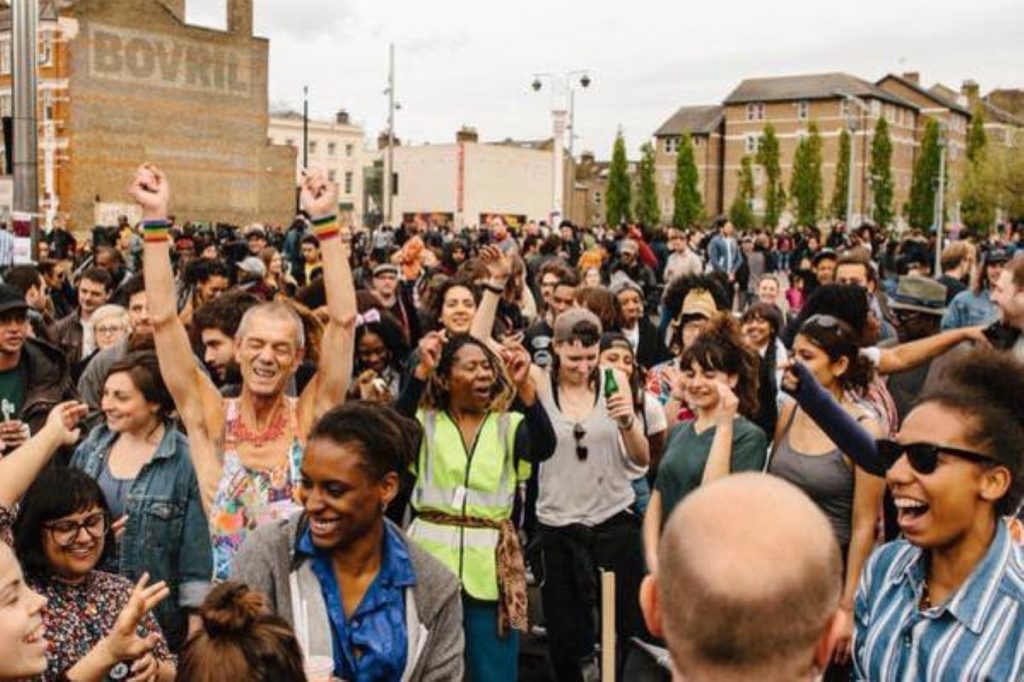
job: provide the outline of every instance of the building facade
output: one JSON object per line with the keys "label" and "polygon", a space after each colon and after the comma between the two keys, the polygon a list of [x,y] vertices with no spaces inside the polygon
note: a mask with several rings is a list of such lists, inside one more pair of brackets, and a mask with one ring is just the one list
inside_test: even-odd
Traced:
{"label": "building facade", "polygon": [[[252,0],[229,0],[227,31],[187,25],[184,0],[79,0],[58,5],[56,21],[41,23],[41,55],[51,52],[47,62],[40,58],[40,198],[44,209],[49,205],[75,229],[83,230],[135,212],[124,191],[134,168],[144,161],[156,163],[167,172],[174,186],[172,211],[182,219],[241,224],[255,220],[286,223],[294,210],[294,149],[268,145],[267,79],[268,41],[252,35]],[[0,108],[11,86],[0,57]],[[0,26],[0,44],[11,35],[9,14]],[[41,3],[44,17],[49,2]],[[52,168],[45,160],[52,155]]]}
{"label": "building facade", "polygon": [[[347,218],[352,226],[361,227],[364,211],[364,168],[367,158],[365,151],[364,131],[362,127],[352,123],[348,111],[340,110],[332,121],[308,120],[308,166],[325,169],[330,180],[337,183],[339,190],[339,214]],[[296,148],[295,177],[296,187],[300,181],[303,159],[302,147],[304,132],[302,114],[291,112],[274,113],[270,118],[268,137],[271,144]]]}
{"label": "building facade", "polygon": [[714,216],[723,212],[722,197],[722,165],[724,161],[724,108],[719,105],[704,106],[685,106],[676,111],[655,133],[655,161],[657,193],[662,216],[668,222],[675,211],[674,192],[677,173],[678,150],[683,134],[688,133],[691,138],[698,175],[698,187],[700,191],[706,216]]}
{"label": "building facade", "polygon": [[[553,177],[553,153],[549,143],[505,141],[496,143],[480,143],[475,130],[461,130],[453,144],[396,145],[393,150],[396,181],[392,212],[394,222],[430,221],[441,224],[473,228],[486,224],[492,216],[501,216],[512,226],[531,220],[548,221],[552,209]],[[562,206],[571,207],[572,164],[566,155]]]}

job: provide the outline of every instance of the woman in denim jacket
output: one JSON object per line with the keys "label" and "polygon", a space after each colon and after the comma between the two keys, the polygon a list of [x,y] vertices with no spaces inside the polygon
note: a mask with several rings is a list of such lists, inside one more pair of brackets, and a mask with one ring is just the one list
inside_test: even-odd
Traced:
{"label": "woman in denim jacket", "polygon": [[189,629],[191,612],[197,610],[210,586],[212,559],[207,520],[201,505],[196,477],[190,461],[187,439],[168,418],[173,405],[160,374],[155,354],[148,352],[130,354],[111,367],[103,387],[101,407],[106,421],[94,428],[76,450],[70,463],[96,480],[103,491],[120,535],[116,554],[103,568],[134,580],[147,571],[154,581],[166,581],[172,593],[154,612],[171,648],[176,651],[184,644]]}

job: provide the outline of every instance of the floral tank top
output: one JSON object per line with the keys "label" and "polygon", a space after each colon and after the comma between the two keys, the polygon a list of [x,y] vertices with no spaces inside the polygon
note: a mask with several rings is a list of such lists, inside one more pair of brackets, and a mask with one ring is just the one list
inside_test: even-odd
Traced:
{"label": "floral tank top", "polygon": [[284,459],[270,469],[251,469],[242,464],[238,451],[238,429],[240,414],[237,398],[225,401],[226,417],[224,435],[223,458],[224,468],[214,499],[209,520],[214,564],[214,581],[222,581],[228,579],[232,558],[242,544],[248,532],[265,523],[289,517],[300,508],[297,497],[303,449],[297,438],[297,398],[285,398],[289,428],[293,436]]}

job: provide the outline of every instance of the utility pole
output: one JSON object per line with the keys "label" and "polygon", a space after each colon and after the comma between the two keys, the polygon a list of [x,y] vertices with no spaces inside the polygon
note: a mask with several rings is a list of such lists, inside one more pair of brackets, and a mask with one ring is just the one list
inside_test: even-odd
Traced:
{"label": "utility pole", "polygon": [[849,141],[849,150],[848,179],[846,217],[846,225],[847,235],[851,234],[853,227],[854,182],[855,146],[855,141],[854,137],[857,127],[854,119],[852,117],[848,119]]}
{"label": "utility pole", "polygon": [[942,275],[941,257],[944,228],[945,188],[945,168],[948,139],[945,125],[941,125],[940,130],[940,160],[937,195],[936,200],[937,206],[935,219],[936,233],[936,241],[934,271],[934,276],[938,277]]}
{"label": "utility pole", "polygon": [[302,161],[303,169],[308,169],[308,152],[309,148],[308,137],[308,123],[309,119],[308,98],[308,94],[309,90],[308,86],[303,86],[303,148]]}
{"label": "utility pole", "polygon": [[549,80],[552,91],[552,141],[553,145],[552,200],[550,223],[552,227],[557,227],[563,218],[564,188],[564,172],[565,136],[568,118],[570,159],[572,159],[575,134],[574,119],[574,96],[575,78],[579,77],[579,84],[584,88],[590,87],[591,79],[587,70],[574,70],[561,75],[546,73],[535,74],[531,87],[536,92],[543,87],[542,79]]}
{"label": "utility pole", "polygon": [[39,229],[38,224],[38,141],[37,118],[37,49],[39,14],[38,0],[14,0],[12,7],[13,47],[12,71],[13,91],[13,211],[30,216],[30,250],[33,261],[38,258]]}
{"label": "utility pole", "polygon": [[388,100],[387,146],[383,184],[385,211],[385,224],[393,226],[394,155],[393,157],[394,139],[395,111],[396,107],[395,98],[395,55],[394,46],[392,42],[389,46],[389,65],[388,86],[387,90]]}

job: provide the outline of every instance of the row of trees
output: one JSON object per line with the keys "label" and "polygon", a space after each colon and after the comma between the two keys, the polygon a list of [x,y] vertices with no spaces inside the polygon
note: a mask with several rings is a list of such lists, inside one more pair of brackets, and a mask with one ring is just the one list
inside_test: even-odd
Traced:
{"label": "row of trees", "polygon": [[[752,228],[756,221],[752,205],[757,196],[753,166],[763,169],[763,226],[775,228],[789,201],[798,225],[815,225],[821,218],[845,219],[850,178],[850,131],[840,132],[836,170],[829,204],[825,205],[822,172],[822,138],[814,121],[796,146],[788,190],[783,186],[779,139],[771,122],[765,126],[756,154],[743,156],[738,172],[738,187],[729,211],[730,220],[740,229]],[[1024,217],[1024,150],[1000,145],[993,149],[986,140],[983,113],[975,111],[967,139],[967,169],[960,188],[961,216],[967,228],[985,234],[994,221],[1000,207],[1011,217]],[[655,181],[655,151],[650,143],[643,144],[638,164],[635,199],[629,176],[625,144],[620,130],[615,140],[607,190],[607,218],[609,225],[636,219],[651,226],[662,222]],[[941,131],[937,121],[928,118],[916,156],[909,199],[903,210],[910,225],[925,228],[934,225],[942,150]],[[872,139],[868,171],[871,200],[870,217],[876,225],[890,226],[895,219],[894,188],[891,167],[893,148],[886,119],[878,118]],[[692,138],[685,132],[678,143],[672,225],[693,225],[705,217]]]}

